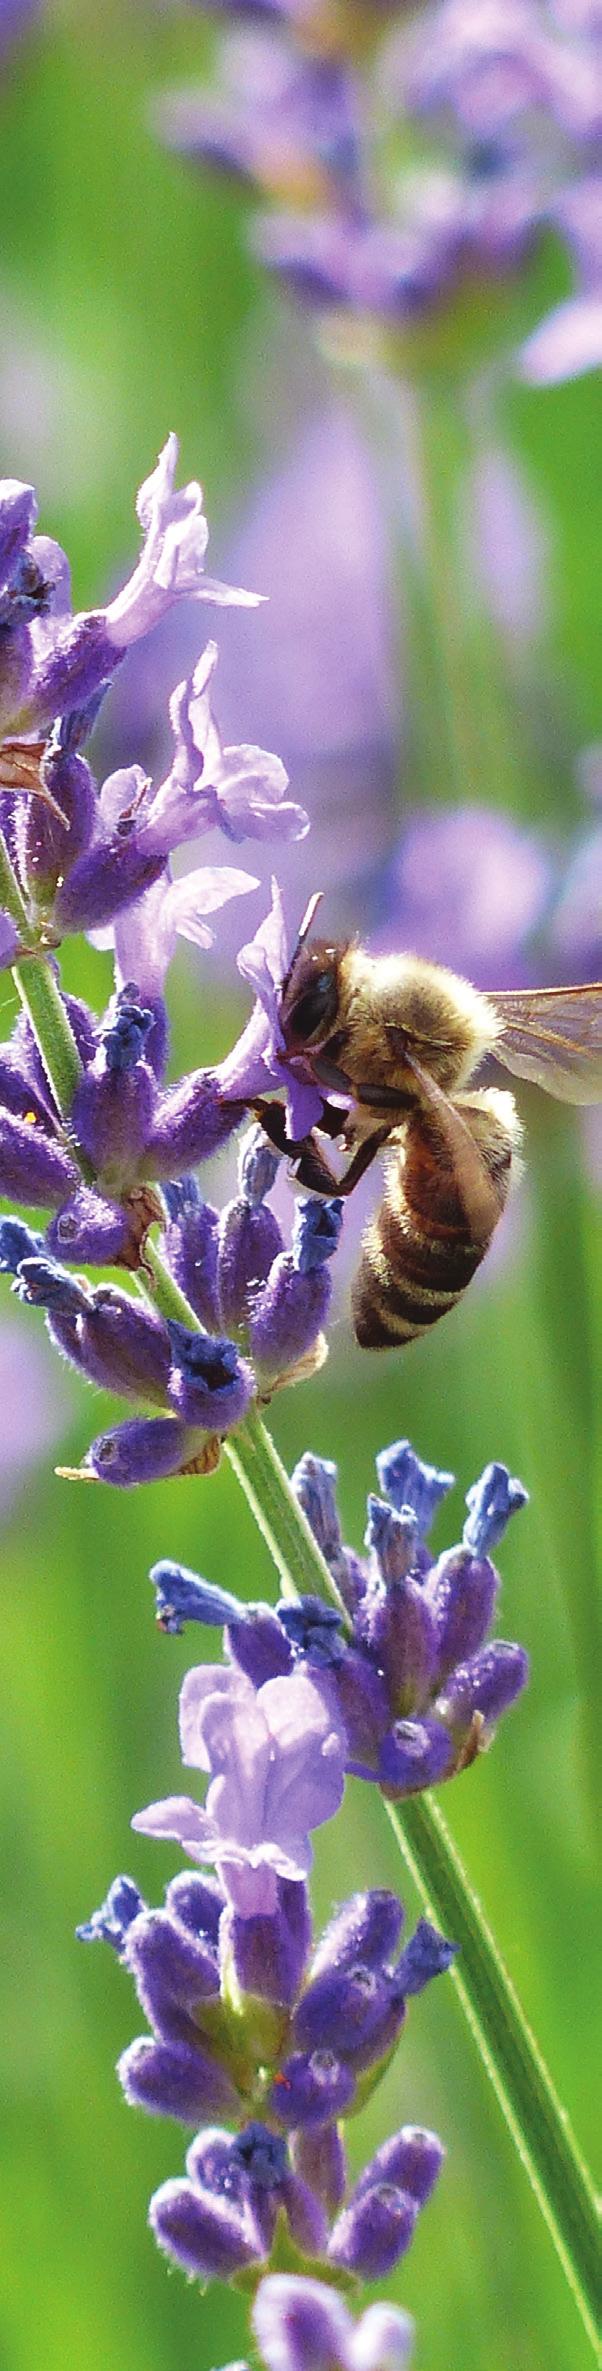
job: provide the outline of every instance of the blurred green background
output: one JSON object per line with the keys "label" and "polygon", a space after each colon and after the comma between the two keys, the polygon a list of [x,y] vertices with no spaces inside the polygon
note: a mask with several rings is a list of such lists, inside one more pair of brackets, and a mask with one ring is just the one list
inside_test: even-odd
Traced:
{"label": "blurred green background", "polygon": [[[269,1561],[227,1468],[210,1484],[158,1485],[130,1497],[58,1482],[43,1462],[22,1483],[5,1515],[2,1562],[4,1880],[2,1886],[3,2205],[1,2339],[6,2371],[201,2371],[246,2352],[245,2309],[224,2289],[202,2298],[158,2258],[144,2222],[150,2189],[182,2165],[181,2130],[127,2110],[112,2073],[115,2056],[142,2024],[128,1983],[106,1951],[81,1951],[72,1933],[123,1867],[155,1901],[174,1866],[174,1853],[128,1834],[133,1809],[179,1785],[175,1698],[191,1648],[154,1632],[147,1569],[167,1553],[254,1597],[273,1592]],[[362,1361],[340,1316],[326,1375],[275,1403],[272,1428],[288,1465],[308,1446],[339,1461],[346,1535],[360,1544],[377,1447],[408,1432],[423,1455],[456,1471],[460,1486],[437,1536],[458,1535],[463,1491],[490,1456],[501,1458],[528,1483],[532,1503],[504,1543],[502,1633],[525,1641],[534,1660],[530,1692],[503,1727],[492,1754],[445,1796],[445,1808],[586,2153],[596,2142],[593,1844],[602,1665],[595,1590],[600,1530],[600,1212],[570,1116],[532,1111],[531,1210],[521,1253],[406,1360]],[[3,471],[37,480],[43,525],[69,548],[78,605],[95,602],[135,552],[134,494],[170,426],[181,434],[183,474],[201,474],[215,531],[233,514],[259,462],[246,360],[282,338],[282,306],[245,255],[243,201],[164,154],[149,130],[149,96],[204,60],[208,36],[193,11],[78,0],[45,17],[6,71],[0,98],[0,180],[5,231],[1,268],[0,460]],[[352,2136],[359,2163],[395,2120],[433,2122],[450,2151],[440,2188],[392,2291],[417,2317],[416,2371],[585,2371],[591,2353],[449,1985],[437,1985],[414,2010],[392,2074]],[[506,428],[554,525],[552,605],[546,664],[556,692],[560,678],[574,748],[594,735],[601,489],[596,474],[599,392],[589,379],[543,395],[515,388],[505,399]],[[332,1834],[318,1839],[316,1916],[356,1881],[399,1882],[391,1837],[377,1802],[356,1785]],[[110,1408],[60,1377],[49,1352],[43,1374],[64,1457],[75,1463]],[[174,977],[174,1060],[199,1061],[199,959],[179,958]],[[101,957],[71,947],[66,976],[100,1005],[108,975]],[[207,971],[203,971],[204,1053],[227,1045],[242,999],[207,1014]],[[39,1348],[39,1321],[26,1310],[17,1319]],[[4,1390],[21,1388],[9,1349]]]}

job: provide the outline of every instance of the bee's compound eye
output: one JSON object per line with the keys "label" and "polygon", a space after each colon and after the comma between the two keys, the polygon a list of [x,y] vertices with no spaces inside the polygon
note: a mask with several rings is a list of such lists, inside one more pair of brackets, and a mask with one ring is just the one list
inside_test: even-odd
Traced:
{"label": "bee's compound eye", "polygon": [[315,972],[311,982],[305,986],[300,994],[289,1001],[283,1014],[286,1037],[289,1042],[294,1040],[300,1045],[309,1045],[314,1037],[320,1036],[336,1017],[338,1002],[337,976],[333,965]]}

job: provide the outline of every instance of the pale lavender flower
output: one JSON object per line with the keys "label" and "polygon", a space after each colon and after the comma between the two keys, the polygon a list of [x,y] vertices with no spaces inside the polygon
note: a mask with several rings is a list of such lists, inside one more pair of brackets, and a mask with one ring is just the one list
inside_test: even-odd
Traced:
{"label": "pale lavender flower", "polygon": [[268,2371],[403,2371],[412,2349],[414,2327],[408,2315],[393,2305],[373,2303],[355,2321],[344,2299],[320,2281],[287,2275],[266,2275],[259,2285],[251,2312],[253,2330]]}
{"label": "pale lavender flower", "polygon": [[272,880],[272,910],[252,939],[241,951],[237,961],[243,978],[255,991],[257,1001],[253,1015],[232,1053],[223,1062],[216,1073],[222,1098],[250,1101],[274,1088],[287,1088],[290,1141],[301,1141],[321,1117],[322,1098],[303,1059],[287,1056],[281,1017],[281,990],[291,957],[278,881]]}
{"label": "pale lavender flower", "polygon": [[242,1917],[273,1912],[277,1902],[277,1877],[299,1881],[305,1878],[311,1865],[310,1830],[332,1816],[342,1800],[344,1777],[344,1746],[341,1732],[313,1682],[301,1674],[291,1681],[270,1680],[257,1693],[242,1673],[200,1666],[187,1674],[180,1698],[180,1726],[183,1761],[210,1774],[210,1782],[204,1811],[189,1797],[172,1797],[134,1816],[133,1826],[144,1833],[175,1838],[195,1861],[215,1863],[232,1906]]}

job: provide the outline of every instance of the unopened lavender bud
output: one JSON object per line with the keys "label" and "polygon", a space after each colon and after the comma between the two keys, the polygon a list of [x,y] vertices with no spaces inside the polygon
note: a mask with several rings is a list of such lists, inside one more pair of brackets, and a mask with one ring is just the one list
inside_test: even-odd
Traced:
{"label": "unopened lavender bud", "polygon": [[429,1577],[425,1592],[435,1623],[437,1639],[436,1667],[439,1687],[457,1663],[474,1654],[485,1638],[492,1618],[499,1586],[499,1578],[488,1557],[478,1557],[464,1548],[457,1548],[443,1554]]}
{"label": "unopened lavender bud", "polygon": [[108,1482],[117,1487],[130,1487],[184,1471],[200,1452],[199,1435],[174,1417],[151,1419],[136,1419],[98,1437],[89,1448],[82,1472],[90,1471],[98,1480]]}
{"label": "unopened lavender bud", "polygon": [[135,1982],[138,1997],[150,2024],[161,2038],[170,2039],[182,2030],[182,2020],[174,2017],[174,2011],[184,2009],[192,2015],[203,2002],[219,1997],[219,1977],[215,1947],[193,1936],[166,1911],[153,1910],[142,1913],[128,1932],[125,1957]]}
{"label": "unopened lavender bud", "polygon": [[79,1181],[77,1169],[57,1137],[46,1133],[36,1123],[35,1107],[29,1120],[6,1111],[0,1112],[0,1193],[8,1199],[35,1206],[59,1208]]}
{"label": "unopened lavender bud", "polygon": [[327,1317],[331,1295],[331,1284],[327,1269],[322,1262],[303,1271],[298,1270],[291,1254],[285,1253],[276,1258],[265,1283],[257,1295],[250,1310],[249,1327],[250,1353],[262,1387],[269,1388],[288,1368],[293,1368],[314,1348]]}
{"label": "unopened lavender bud", "polygon": [[330,1260],[338,1245],[342,1226],[344,1206],[342,1201],[337,1198],[332,1200],[312,1199],[297,1202],[293,1227],[292,1246],[294,1266],[301,1275],[309,1276]]}
{"label": "unopened lavender bud", "polygon": [[218,1941],[220,1920],[224,1906],[224,1896],[217,1878],[184,1870],[171,1880],[166,1892],[166,1907],[194,1934],[214,1944]]}
{"label": "unopened lavender bud", "polygon": [[341,1635],[342,1619],[338,1610],[317,1597],[306,1595],[293,1605],[283,1599],[277,1608],[278,1618],[296,1660],[302,1660],[317,1668],[327,1669],[340,1662],[346,1649]]}
{"label": "unopened lavender bud", "polygon": [[57,1262],[45,1256],[33,1256],[21,1261],[13,1290],[18,1298],[31,1305],[64,1315],[76,1317],[86,1314],[91,1302],[90,1292],[81,1282]]}
{"label": "unopened lavender bud", "polygon": [[239,2110],[238,2096],[227,2070],[203,2048],[201,2044],[140,2038],[125,2050],[118,2061],[117,2071],[127,2102],[155,2114],[170,2116],[192,2126],[213,2115],[236,2116]]}
{"label": "unopened lavender bud", "polygon": [[392,1957],[399,1941],[404,1921],[404,1907],[394,1894],[383,1888],[354,1894],[342,1904],[324,1931],[312,1961],[312,1980],[329,1968],[349,1968],[362,1961],[366,1967],[380,1967]]}
{"label": "unopened lavender bud", "polygon": [[300,2126],[313,2129],[333,2122],[348,2113],[355,2096],[356,2086],[355,2077],[348,2066],[331,2050],[323,2048],[295,2053],[285,2060],[272,2086],[270,2097],[270,2109],[288,2131]]}
{"label": "unopened lavender bud", "polygon": [[441,1715],[458,1741],[468,1734],[474,1715],[479,1714],[486,1728],[491,1727],[516,1699],[526,1684],[529,1672],[529,1661],[525,1651],[515,1644],[497,1640],[454,1671],[439,1704]]}
{"label": "unopened lavender bud", "polygon": [[437,1637],[435,1621],[422,1585],[409,1575],[378,1590],[368,1591],[356,1617],[356,1633],[358,1640],[364,1642],[385,1680],[391,1709],[401,1717],[421,1709],[427,1701],[437,1668]]}
{"label": "unopened lavender bud", "polygon": [[256,1691],[269,1679],[287,1675],[293,1668],[293,1654],[280,1621],[275,1611],[269,1607],[258,1604],[244,1608],[244,1617],[228,1627],[226,1640],[228,1651],[236,1665],[251,1679]]}
{"label": "unopened lavender bud", "polygon": [[336,1502],[337,1466],[333,1463],[306,1452],[299,1461],[291,1477],[291,1486],[327,1562],[331,1565],[339,1558],[342,1548],[342,1540]]}
{"label": "unopened lavender bud", "polygon": [[390,1986],[381,1971],[368,1968],[360,1962],[346,1970],[329,1969],[311,1979],[296,2010],[293,2022],[293,2038],[300,2049],[336,2049],[345,2062],[355,2067],[364,2063],[367,2051],[371,2062],[380,2055],[379,2043],[382,2030],[388,2026],[391,1994]]}
{"label": "unopened lavender bud", "polygon": [[25,1222],[13,1216],[0,1220],[0,1272],[16,1275],[21,1262],[44,1254],[44,1238],[28,1227]]}
{"label": "unopened lavender bud", "polygon": [[344,2146],[339,2125],[332,2123],[318,2128],[299,2127],[291,2139],[291,2152],[295,2170],[319,2199],[329,2218],[339,2210],[343,2202],[346,2186],[346,2163]]}
{"label": "unopened lavender bud", "polygon": [[416,2202],[417,2207],[422,2207],[430,2197],[444,2161],[445,2152],[437,2135],[427,2129],[409,2125],[402,2128],[383,2143],[360,2176],[356,2186],[355,2196],[363,2195],[376,2182],[391,2182]]}
{"label": "unopened lavender bud", "polygon": [[47,1245],[53,1253],[92,1266],[127,1264],[134,1265],[131,1214],[126,1206],[105,1198],[90,1188],[81,1185],[75,1194],[64,1204],[48,1228]]}
{"label": "unopened lavender bud", "polygon": [[[109,1193],[117,1194],[137,1177],[140,1161],[151,1133],[157,1097],[157,1083],[150,1065],[141,1058],[130,1061],[125,1057],[128,1024],[125,1016],[123,1046],[117,1028],[111,1030],[76,1088],[71,1115],[76,1134],[98,1176],[102,1175]],[[112,1060],[111,1048],[121,1047],[125,1059]]]}
{"label": "unopened lavender bud", "polygon": [[426,1919],[420,1919],[413,1935],[405,1947],[395,1971],[396,1982],[405,1998],[421,1992],[433,1977],[446,1971],[460,1946],[446,1940]]}
{"label": "unopened lavender bud", "polygon": [[181,1634],[187,1621],[195,1621],[205,1626],[224,1627],[226,1623],[233,1624],[246,1619],[247,1609],[230,1593],[206,1582],[183,1566],[168,1560],[162,1560],[151,1568],[150,1579],[155,1590],[157,1622],[161,1629],[175,1635]]}
{"label": "unopened lavender bud", "polygon": [[85,1941],[102,1940],[108,1943],[116,1952],[118,1956],[122,1956],[130,1926],[146,1906],[137,1886],[129,1877],[122,1875],[114,1880],[103,1903],[91,1916],[89,1920],[79,1926],[76,1931],[78,1939]]}
{"label": "unopened lavender bud", "polygon": [[368,2308],[355,2325],[344,2299],[327,2285],[312,2278],[278,2274],[265,2276],[259,2285],[252,2310],[252,2326],[269,2371],[406,2371],[414,2328],[407,2316],[390,2305],[376,2304]]}
{"label": "unopened lavender bud", "polygon": [[239,1155],[239,1192],[251,1208],[262,1203],[274,1184],[279,1165],[280,1157],[271,1147],[261,1127],[257,1125],[247,1131],[241,1143]]}
{"label": "unopened lavender bud", "polygon": [[373,1552],[385,1585],[403,1580],[414,1565],[417,1533],[417,1518],[410,1508],[405,1508],[400,1512],[374,1494],[368,1496],[368,1523],[364,1537],[366,1547]]}
{"label": "unopened lavender bud", "polygon": [[235,1330],[246,1327],[257,1289],[265,1283],[273,1263],[283,1249],[282,1232],[274,1213],[260,1201],[252,1205],[243,1197],[227,1205],[221,1216],[218,1235],[218,1297],[222,1325]]}
{"label": "unopened lavender bud", "polygon": [[528,1493],[519,1480],[511,1478],[508,1470],[503,1464],[492,1463],[487,1466],[479,1479],[465,1495],[469,1513],[463,1536],[465,1545],[474,1556],[486,1556],[501,1540],[511,1516],[528,1502]]}
{"label": "unopened lavender bud", "polygon": [[245,1113],[242,1105],[222,1098],[212,1072],[198,1070],[187,1075],[174,1086],[165,1090],[157,1106],[145,1157],[147,1174],[159,1180],[172,1178],[181,1171],[187,1171],[216,1153],[237,1127]]}
{"label": "unopened lavender bud", "polygon": [[452,1766],[454,1756],[450,1738],[441,1718],[421,1721],[398,1720],[382,1741],[379,1758],[379,1779],[383,1793],[392,1800],[432,1785],[445,1776]]}
{"label": "unopened lavender bud", "polygon": [[353,2272],[361,2279],[371,2281],[387,2276],[407,2251],[413,2235],[418,2211],[415,2202],[394,2184],[383,2182],[369,2187],[361,2194],[355,2193],[335,2224],[328,2251],[331,2260]]}
{"label": "unopened lavender bud", "polygon": [[408,1441],[400,1441],[379,1453],[376,1461],[379,1483],[382,1491],[396,1510],[409,1509],[416,1517],[418,1535],[422,1539],[427,1536],[439,1504],[453,1486],[455,1476],[428,1465],[417,1456]]}
{"label": "unopened lavender bud", "polygon": [[162,1189],[169,1216],[165,1230],[165,1248],[171,1273],[202,1325],[210,1332],[219,1333],[221,1326],[217,1281],[218,1211],[202,1199],[196,1178],[186,1176],[178,1183],[165,1183]]}
{"label": "unopened lavender bud", "polygon": [[226,2198],[211,2196],[196,2189],[191,2182],[173,2180],[165,2182],[150,2201],[149,2222],[159,2247],[190,2273],[205,2281],[213,2278],[228,2281],[248,2265],[261,2261],[261,2250],[255,2232],[238,2208]]}
{"label": "unopened lavender bud", "polygon": [[307,1887],[301,1883],[280,1879],[278,1889],[278,1909],[272,1914],[242,1918],[232,1911],[224,1922],[222,1933],[223,1948],[231,1951],[238,1986],[241,1992],[290,2008],[299,1990],[311,1943],[311,1919]]}
{"label": "unopened lavender bud", "polygon": [[222,1433],[241,1420],[253,1395],[254,1381],[251,1370],[230,1340],[220,1337],[208,1337],[190,1330],[177,1321],[171,1321],[168,1326],[172,1357],[170,1396],[179,1415],[190,1425],[196,1425]]}

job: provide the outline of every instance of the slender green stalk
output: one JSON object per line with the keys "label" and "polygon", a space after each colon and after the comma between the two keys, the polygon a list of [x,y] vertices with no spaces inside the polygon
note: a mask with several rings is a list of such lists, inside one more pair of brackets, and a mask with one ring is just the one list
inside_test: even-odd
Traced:
{"label": "slender green stalk", "polygon": [[[596,2345],[596,2302],[600,2293],[594,2199],[588,2175],[542,2059],[442,1816],[431,1800],[423,1797],[387,1809],[398,1841],[422,1895],[461,1946],[462,1958],[454,1979],[484,2066],[491,2078],[506,2121],[529,2175],[587,2330]],[[291,1597],[309,1589],[332,1598],[336,1594],[330,1574],[295,1499],[276,1450],[255,1409],[227,1442],[225,1448],[272,1554],[285,1592]],[[148,1243],[141,1287],[165,1316],[196,1325],[194,1315],[152,1243]],[[36,966],[37,991],[29,1008],[38,1045],[50,1077],[56,1073],[55,983],[45,963]],[[76,1051],[66,1020],[71,1076]]]}
{"label": "slender green stalk", "polygon": [[[14,980],[23,1006],[28,1016],[59,1109],[65,1116],[70,1113],[82,1068],[76,1043],[56,980],[46,958],[31,951],[12,967]],[[23,947],[35,950],[36,942],[3,837],[0,832],[0,907],[9,912],[17,926]]]}
{"label": "slender green stalk", "polygon": [[386,1806],[393,1831],[426,1908],[435,1914],[461,1951],[452,1973],[458,1995],[505,2119],[551,2233],[566,2276],[597,2356],[602,2306],[602,2256],[599,2212],[590,2176],[480,1904],[439,1807],[430,1794]]}

